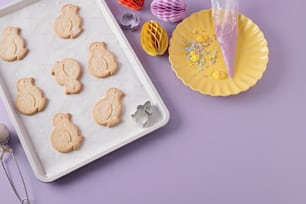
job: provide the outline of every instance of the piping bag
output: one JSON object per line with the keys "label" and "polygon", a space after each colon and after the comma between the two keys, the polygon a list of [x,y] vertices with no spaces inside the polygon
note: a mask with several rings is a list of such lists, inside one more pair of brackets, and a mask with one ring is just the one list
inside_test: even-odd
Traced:
{"label": "piping bag", "polygon": [[214,23],[217,41],[218,41],[220,46],[225,63],[227,71],[228,76],[232,78],[234,77],[235,59],[237,39],[238,35],[238,16],[239,0],[211,0],[212,10],[212,15]]}

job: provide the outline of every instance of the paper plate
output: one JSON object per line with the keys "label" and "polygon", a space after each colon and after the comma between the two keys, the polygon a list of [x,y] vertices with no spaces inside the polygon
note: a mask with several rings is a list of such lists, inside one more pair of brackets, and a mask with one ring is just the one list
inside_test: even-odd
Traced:
{"label": "paper plate", "polygon": [[234,95],[246,90],[255,85],[262,76],[267,67],[269,50],[268,49],[267,42],[262,32],[254,22],[250,19],[239,13],[238,24],[238,36],[236,52],[235,70],[233,78],[227,77],[225,64],[223,58],[219,45],[216,39],[213,22],[211,15],[211,10],[203,10],[193,14],[185,19],[177,26],[172,35],[169,48],[169,60],[178,78],[182,80],[184,84],[188,86],[192,89],[201,93],[216,96],[223,96]]}

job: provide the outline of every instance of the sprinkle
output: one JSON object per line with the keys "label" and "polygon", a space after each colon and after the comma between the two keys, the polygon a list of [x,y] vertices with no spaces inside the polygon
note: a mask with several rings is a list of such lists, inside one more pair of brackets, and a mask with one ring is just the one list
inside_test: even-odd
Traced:
{"label": "sprinkle", "polygon": [[198,62],[200,58],[199,57],[198,55],[192,55],[190,58],[191,61],[194,62]]}
{"label": "sprinkle", "polygon": [[220,80],[224,80],[228,77],[227,76],[226,72],[222,71],[217,71],[216,69],[213,73],[213,78]]}
{"label": "sprinkle", "polygon": [[[212,68],[213,71],[214,69],[213,67],[216,63],[217,58],[218,54],[218,51],[210,47],[210,46],[215,38],[215,36],[209,36],[207,32],[203,31],[199,32],[197,30],[193,30],[192,33],[197,35],[194,40],[187,41],[184,49],[186,52],[186,56],[188,60],[196,71],[196,73],[201,73],[206,69]],[[207,77],[214,75],[212,74],[200,74],[200,76]],[[217,79],[218,78],[222,78],[223,77],[219,77],[219,74],[215,74],[216,76],[218,75]]]}

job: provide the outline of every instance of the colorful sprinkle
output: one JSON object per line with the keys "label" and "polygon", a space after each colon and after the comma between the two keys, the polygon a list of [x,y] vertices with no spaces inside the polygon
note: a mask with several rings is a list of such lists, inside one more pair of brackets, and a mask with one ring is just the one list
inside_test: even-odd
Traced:
{"label": "colorful sprinkle", "polygon": [[223,80],[227,78],[227,76],[226,72],[222,71],[216,71],[214,67],[217,61],[218,57],[218,50],[213,49],[211,45],[216,39],[215,35],[211,36],[209,36],[207,32],[204,31],[192,30],[192,33],[197,36],[195,36],[194,40],[187,41],[186,44],[185,48],[186,54],[188,60],[196,71],[196,73],[200,73],[200,77],[201,76],[206,78],[210,76],[218,80]]}

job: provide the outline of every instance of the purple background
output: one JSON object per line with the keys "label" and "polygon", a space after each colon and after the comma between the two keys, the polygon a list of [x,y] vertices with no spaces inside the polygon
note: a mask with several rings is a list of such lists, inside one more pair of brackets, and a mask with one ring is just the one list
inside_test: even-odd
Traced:
{"label": "purple background", "polygon": [[15,0],[0,0],[0,7],[1,7],[5,5],[14,1]]}
{"label": "purple background", "polygon": [[[171,119],[167,126],[53,183],[41,183],[34,176],[2,104],[0,102],[0,122],[7,124],[13,136],[12,145],[16,151],[16,155],[21,164],[33,203],[40,204],[67,203],[152,204],[187,203],[200,204],[306,204],[306,164],[305,160],[306,150],[306,94],[305,90],[306,84],[305,48],[306,42],[306,14],[305,10],[306,4],[305,0],[277,1],[276,0],[240,1],[241,12],[250,17],[264,32],[269,44],[270,58],[267,70],[256,86],[238,96],[224,97],[213,97],[199,94],[184,86],[171,69],[167,56],[159,57],[151,57],[145,54],[139,44],[139,31],[135,33],[125,32],[128,38],[170,111]],[[18,203],[6,180],[2,171],[0,171],[0,203]],[[186,0],[189,8],[188,14],[210,7],[210,1]],[[143,21],[151,19],[158,20],[150,13],[149,6],[151,1],[146,1],[145,7],[137,13]],[[119,17],[123,12],[128,10],[117,4],[115,0],[108,0],[115,15]],[[158,22],[165,26],[170,36],[177,24]]]}

